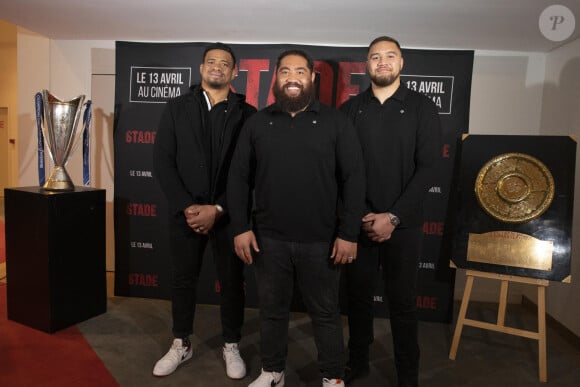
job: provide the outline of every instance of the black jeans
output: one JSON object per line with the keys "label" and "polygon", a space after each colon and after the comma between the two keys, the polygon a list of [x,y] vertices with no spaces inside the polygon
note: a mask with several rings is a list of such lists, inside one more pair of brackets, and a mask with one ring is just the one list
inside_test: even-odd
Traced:
{"label": "black jeans", "polygon": [[197,234],[187,226],[183,217],[183,223],[179,222],[179,216],[170,226],[170,240],[172,260],[172,293],[171,297],[172,305],[173,331],[174,336],[179,338],[191,335],[193,331],[193,324],[197,299],[197,288],[204,253],[209,241],[216,267],[217,276],[220,283],[220,306],[223,340],[229,343],[238,343],[241,338],[241,329],[244,318],[245,297],[244,284],[244,264],[233,251],[230,239],[223,227],[218,227],[207,236]]}
{"label": "black jeans", "polygon": [[323,378],[342,378],[344,371],[344,349],[341,318],[339,308],[339,293],[340,265],[336,265],[330,260],[331,243],[308,243],[288,242],[259,237],[260,252],[253,260],[258,292],[260,309],[261,349],[262,365],[264,370],[279,372],[284,370],[287,356],[289,315],[295,277],[301,291],[306,308],[312,321],[315,341],[318,351],[318,362]]}
{"label": "black jeans", "polygon": [[369,363],[369,345],[373,340],[373,299],[377,285],[377,271],[380,263],[385,284],[385,293],[388,306],[393,342],[395,362],[400,386],[414,386],[418,384],[419,355],[418,334],[418,317],[416,304],[418,263],[421,252],[423,234],[421,228],[397,229],[389,240],[380,244],[369,241],[364,235],[358,247],[358,257],[346,270],[349,330],[349,365],[356,366]]}

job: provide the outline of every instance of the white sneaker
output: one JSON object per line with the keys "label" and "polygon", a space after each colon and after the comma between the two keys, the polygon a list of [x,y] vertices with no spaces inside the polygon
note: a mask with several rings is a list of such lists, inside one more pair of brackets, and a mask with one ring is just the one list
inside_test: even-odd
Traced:
{"label": "white sneaker", "polygon": [[323,378],[322,387],[341,386],[345,387],[343,380],[339,379],[331,379]]}
{"label": "white sneaker", "polygon": [[245,377],[246,373],[246,366],[240,354],[237,343],[225,343],[223,350],[223,358],[225,362],[226,368],[226,373],[229,378],[234,379],[241,379]]}
{"label": "white sneaker", "polygon": [[284,387],[284,372],[270,372],[262,370],[260,376],[251,383],[248,387]]}
{"label": "white sneaker", "polygon": [[175,371],[180,364],[192,358],[192,351],[191,346],[185,347],[183,346],[182,339],[174,339],[171,347],[167,353],[155,364],[153,371],[153,375],[158,376],[165,376],[169,375]]}

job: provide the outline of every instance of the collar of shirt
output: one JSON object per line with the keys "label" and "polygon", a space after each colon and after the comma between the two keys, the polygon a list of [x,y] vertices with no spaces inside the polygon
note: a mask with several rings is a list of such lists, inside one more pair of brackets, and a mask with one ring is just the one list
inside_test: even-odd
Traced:
{"label": "collar of shirt", "polygon": [[[303,111],[311,111],[317,113],[320,111],[320,104],[319,100],[315,99],[306,107],[307,108]],[[270,105],[264,109],[271,113],[284,113],[288,114],[287,112],[283,112],[279,107],[277,103],[274,103]]]}
{"label": "collar of shirt", "polygon": [[[386,100],[392,99],[396,100],[402,103],[407,95],[409,91],[409,90],[402,82],[400,85],[393,95]],[[373,92],[372,90],[372,86],[369,86],[364,95],[365,97],[365,102],[369,102],[374,99],[374,100],[378,101],[375,97]]]}
{"label": "collar of shirt", "polygon": [[[207,105],[208,111],[212,111],[211,110],[214,105],[213,104],[212,106],[211,101],[209,94],[206,91],[202,89],[202,94],[205,99]],[[214,104],[217,105],[221,103],[225,103],[227,104],[231,91],[228,92],[228,98],[227,96],[225,100],[219,101],[218,103]]]}

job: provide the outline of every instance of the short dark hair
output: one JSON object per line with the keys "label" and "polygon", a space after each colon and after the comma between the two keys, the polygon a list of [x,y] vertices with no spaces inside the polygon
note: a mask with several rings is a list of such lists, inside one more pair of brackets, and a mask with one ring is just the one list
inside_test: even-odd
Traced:
{"label": "short dark hair", "polygon": [[294,55],[303,57],[307,62],[307,66],[311,72],[314,72],[314,62],[312,58],[309,54],[302,50],[298,49],[291,49],[283,52],[279,55],[277,60],[276,67],[278,69],[283,58],[287,56]]}
{"label": "short dark hair", "polygon": [[216,42],[216,43],[209,44],[204,50],[202,62],[205,62],[206,57],[208,52],[212,50],[220,50],[228,52],[231,56],[232,56],[234,68],[236,64],[236,57],[231,47],[226,44],[220,42]]}
{"label": "short dark hair", "polygon": [[376,38],[369,44],[367,52],[370,51],[371,47],[376,44],[380,42],[390,42],[395,44],[398,48],[401,53],[402,53],[402,50],[400,45],[398,41],[395,39],[391,37],[387,36],[381,36]]}

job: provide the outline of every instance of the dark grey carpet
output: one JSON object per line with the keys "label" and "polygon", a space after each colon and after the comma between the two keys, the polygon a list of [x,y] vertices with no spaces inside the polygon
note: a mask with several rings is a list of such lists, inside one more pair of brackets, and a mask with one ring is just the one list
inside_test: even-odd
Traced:
{"label": "dark grey carpet", "polygon": [[[220,349],[222,345],[218,306],[199,305],[195,325],[193,359],[183,365],[172,375],[162,378],[152,376],[152,366],[169,348],[172,338],[170,332],[170,305],[168,301],[135,298],[109,297],[108,312],[77,325],[121,386],[246,386],[260,373],[258,315],[257,310],[247,309],[241,352],[248,364],[248,376],[240,381],[229,380],[225,375]],[[549,324],[547,332],[548,384],[538,382],[538,347],[536,341],[465,326],[460,342],[456,361],[449,360],[448,355],[455,324],[420,323],[421,361],[420,385],[424,387],[550,386],[573,387],[580,386],[580,351]],[[296,313],[291,318],[289,350],[286,374],[286,386],[321,386],[321,378],[318,371],[310,321],[307,315]],[[378,318],[375,322],[376,339],[371,348],[371,375],[354,383],[350,386],[396,386],[396,381],[388,320]],[[520,305],[509,305],[506,320],[507,325],[536,331],[536,316],[533,310]],[[495,322],[497,305],[471,302],[467,317]]]}

